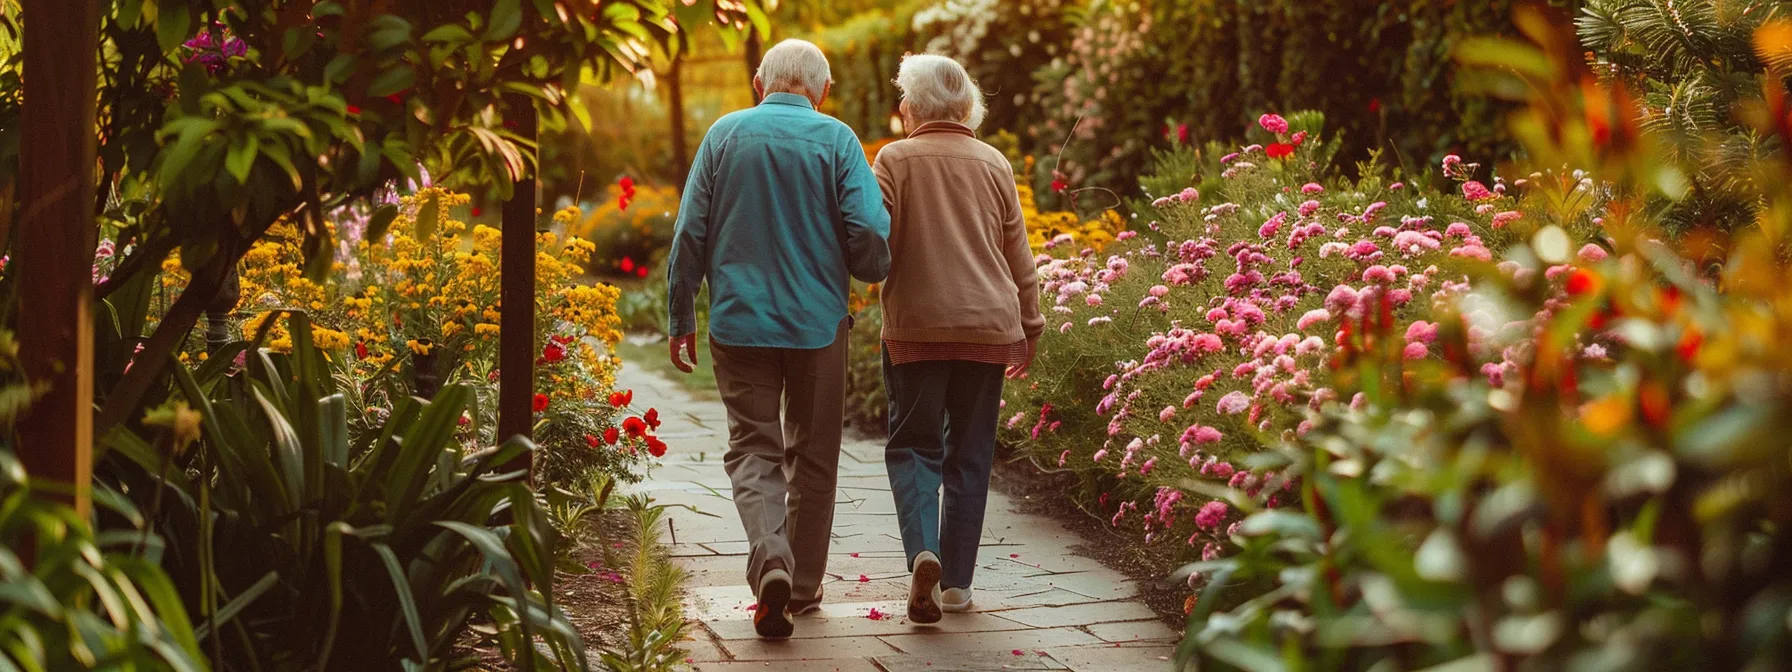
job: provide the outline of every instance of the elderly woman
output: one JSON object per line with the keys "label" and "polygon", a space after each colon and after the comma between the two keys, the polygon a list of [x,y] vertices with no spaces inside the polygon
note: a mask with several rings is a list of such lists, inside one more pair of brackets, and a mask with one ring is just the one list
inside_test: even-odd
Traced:
{"label": "elderly woman", "polygon": [[891,267],[882,295],[885,380],[890,406],[886,462],[912,579],[908,614],[913,623],[937,623],[943,611],[967,611],[971,606],[971,588],[984,518],[1004,377],[1020,378],[1032,362],[1044,321],[1039,309],[1037,276],[1011,166],[1002,153],[976,138],[974,130],[984,114],[983,94],[959,63],[939,55],[912,55],[903,59],[896,82],[903,94],[900,111],[909,135],[881,149],[873,167],[891,216]]}

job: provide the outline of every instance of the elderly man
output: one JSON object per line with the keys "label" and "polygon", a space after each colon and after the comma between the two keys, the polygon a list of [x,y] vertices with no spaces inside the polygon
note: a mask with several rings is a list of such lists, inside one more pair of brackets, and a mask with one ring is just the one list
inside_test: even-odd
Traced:
{"label": "elderly man", "polygon": [[787,39],[766,52],[753,84],[764,100],[759,106],[722,117],[711,127],[697,153],[684,191],[669,263],[670,358],[681,371],[690,372],[697,359],[694,299],[705,278],[710,286],[709,330],[717,384],[729,416],[730,436],[724,464],[733,484],[733,497],[749,541],[748,581],[758,599],[754,628],[763,637],[789,637],[795,628],[790,615],[818,608],[829,547],[843,419],[849,318],[847,308],[850,276],[868,282],[882,281],[889,269],[889,217],[859,141],[846,125],[817,111],[831,90],[830,65],[815,44]]}

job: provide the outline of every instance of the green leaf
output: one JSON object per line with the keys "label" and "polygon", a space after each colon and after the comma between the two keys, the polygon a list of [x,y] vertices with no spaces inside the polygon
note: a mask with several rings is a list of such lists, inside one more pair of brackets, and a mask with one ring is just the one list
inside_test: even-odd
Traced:
{"label": "green leaf", "polygon": [[[517,31],[521,27],[522,19],[520,0],[497,0],[491,12],[491,21],[483,36],[484,40],[490,42],[499,42],[508,41]],[[610,3],[614,6],[624,3]]]}
{"label": "green leaf", "polygon": [[374,210],[369,219],[369,223],[364,235],[364,239],[370,241],[383,241],[388,229],[399,213],[398,207],[394,204],[385,204]]}
{"label": "green leaf", "polygon": [[410,41],[412,27],[409,22],[398,16],[390,14],[382,14],[370,22],[366,40],[369,46],[376,51],[385,51],[401,46]]}
{"label": "green leaf", "polygon": [[[498,536],[489,530],[457,521],[437,521],[437,525],[452,531],[467,539],[484,556],[489,571],[498,575],[504,582],[509,593],[520,603],[526,602],[528,593],[519,566]],[[519,618],[523,631],[525,641],[533,642],[533,625],[528,617]],[[533,669],[532,661],[526,659],[526,669]]]}
{"label": "green leaf", "polygon": [[419,665],[429,661],[429,649],[426,644],[422,629],[422,621],[407,578],[395,553],[386,543],[373,542],[369,545],[380,557],[399,600],[406,625],[417,652]]}
{"label": "green leaf", "polygon": [[383,97],[400,93],[413,87],[415,83],[415,72],[409,65],[398,65],[383,71],[373,79],[369,86],[368,92],[370,96]]}
{"label": "green leaf", "polygon": [[470,42],[475,39],[472,33],[463,26],[456,24],[444,24],[424,34],[420,40],[426,43],[463,43]]}
{"label": "green leaf", "polygon": [[242,143],[233,145],[229,148],[226,159],[226,168],[230,175],[242,184],[247,184],[250,172],[259,152],[260,141],[258,136],[250,134]]}
{"label": "green leaf", "polygon": [[186,3],[173,3],[163,2],[157,3],[159,9],[156,28],[158,45],[165,54],[175,52],[188,38],[192,20]]}
{"label": "green leaf", "polygon": [[269,571],[242,593],[238,595],[219,609],[215,617],[195,628],[196,639],[205,640],[214,627],[221,628],[232,621],[257,599],[271,590],[279,584],[279,574],[275,571]]}
{"label": "green leaf", "polygon": [[434,237],[439,223],[440,215],[440,206],[439,199],[434,196],[430,196],[419,206],[415,222],[415,238],[420,241],[427,241]]}

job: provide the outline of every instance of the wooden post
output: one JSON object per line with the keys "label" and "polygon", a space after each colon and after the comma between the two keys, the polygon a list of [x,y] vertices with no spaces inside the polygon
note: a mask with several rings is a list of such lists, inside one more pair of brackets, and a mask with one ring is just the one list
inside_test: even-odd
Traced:
{"label": "wooden post", "polygon": [[[534,326],[537,200],[535,175],[529,172],[514,183],[511,198],[502,206],[501,281],[499,433],[499,443],[515,436],[531,437],[533,424],[534,368],[536,357]],[[516,122],[515,132],[530,143],[537,140],[537,115],[532,99],[512,94],[508,99],[509,113]],[[532,469],[532,464],[524,463],[512,467]]]}
{"label": "wooden post", "polygon": [[19,280],[20,302],[18,317],[20,355],[30,380],[49,384],[48,393],[32,405],[28,416],[19,426],[21,458],[33,479],[71,485],[73,506],[84,516],[89,512],[91,490],[93,399],[92,281],[89,272],[95,251],[97,58],[100,22],[98,0],[23,0],[23,106],[21,117],[21,219],[12,254]]}

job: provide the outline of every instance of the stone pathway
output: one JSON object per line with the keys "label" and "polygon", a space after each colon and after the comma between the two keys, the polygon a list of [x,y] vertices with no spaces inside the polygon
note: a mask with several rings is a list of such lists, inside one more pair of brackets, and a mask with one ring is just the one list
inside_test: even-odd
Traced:
{"label": "stone pathway", "polygon": [[1051,519],[1015,512],[1006,496],[991,492],[976,587],[976,613],[949,614],[935,627],[906,622],[907,577],[879,442],[851,440],[843,447],[834,533],[822,614],[798,617],[795,637],[785,641],[760,640],[754,635],[749,608],[754,599],[744,583],[747,544],[729,495],[730,485],[721,461],[727,435],[724,409],[719,402],[695,400],[670,380],[631,367],[621,374],[618,387],[634,390],[637,407],[656,407],[665,421],[661,435],[671,448],[663,464],[634,489],[670,506],[670,526],[661,536],[688,574],[686,608],[694,640],[684,643],[693,669],[705,672],[736,670],[903,672],[914,670],[1068,670],[1105,672],[1168,669],[1178,635],[1136,597],[1141,586],[1068,548],[1081,540]]}

